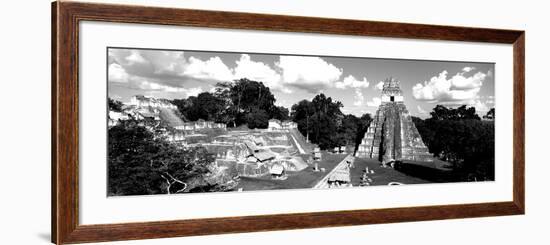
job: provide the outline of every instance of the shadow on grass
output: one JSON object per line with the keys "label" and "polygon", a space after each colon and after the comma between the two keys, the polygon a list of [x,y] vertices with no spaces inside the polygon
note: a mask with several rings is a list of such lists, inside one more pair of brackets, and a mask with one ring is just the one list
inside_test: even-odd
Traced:
{"label": "shadow on grass", "polygon": [[411,176],[426,180],[432,182],[440,183],[457,182],[461,182],[462,180],[456,172],[449,168],[436,167],[436,163],[426,162],[412,162],[405,161],[397,163],[394,169],[405,174]]}

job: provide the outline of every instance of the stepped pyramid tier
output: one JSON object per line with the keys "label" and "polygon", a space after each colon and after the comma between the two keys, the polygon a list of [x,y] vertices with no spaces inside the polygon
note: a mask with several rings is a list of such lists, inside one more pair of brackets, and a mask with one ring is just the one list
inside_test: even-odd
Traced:
{"label": "stepped pyramid tier", "polygon": [[383,162],[383,164],[388,164],[395,161],[409,160],[418,161],[434,161],[432,156],[423,142],[419,133],[413,122],[409,113],[403,101],[403,97],[398,79],[389,78],[384,81],[381,100],[381,104],[376,112],[372,121],[360,144],[356,153],[356,157],[367,158],[373,158]]}
{"label": "stepped pyramid tier", "polygon": [[131,98],[129,105],[133,105],[139,107],[147,107],[160,108],[164,108],[176,110],[178,108],[168,100],[166,99],[159,99],[152,97],[148,97],[141,95],[136,95]]}

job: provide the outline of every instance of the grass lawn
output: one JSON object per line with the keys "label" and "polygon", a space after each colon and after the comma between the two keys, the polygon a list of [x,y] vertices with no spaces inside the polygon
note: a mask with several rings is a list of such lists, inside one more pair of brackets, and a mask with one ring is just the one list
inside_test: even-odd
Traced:
{"label": "grass lawn", "polygon": [[[391,182],[397,182],[405,184],[419,184],[445,182],[455,182],[450,174],[451,171],[447,170],[442,167],[446,162],[405,162],[395,169],[382,167],[380,162],[372,159],[355,158],[354,167],[350,169],[350,177],[353,186],[359,186],[363,172],[367,166],[375,172],[369,175],[373,181],[370,185],[387,185]],[[325,176],[339,163],[348,155],[344,154],[329,154],[323,151],[323,161],[319,162],[319,168],[325,168],[326,172],[313,172],[313,166],[309,166],[303,170],[298,172],[287,172],[288,179],[284,180],[273,180],[270,175],[263,176],[258,178],[242,177],[238,185],[234,190],[243,187],[243,191],[260,190],[289,189],[298,189],[311,188]],[[310,155],[302,155],[304,159]]]}
{"label": "grass lawn", "polygon": [[436,159],[432,162],[404,161],[396,166],[395,169],[382,167],[379,161],[371,159],[366,159],[356,158],[355,167],[350,171],[352,183],[355,187],[360,183],[364,168],[368,166],[370,170],[374,170],[374,174],[369,175],[373,182],[371,185],[386,185],[391,182],[399,182],[405,184],[438,183],[458,182],[461,180],[457,178],[456,173],[449,168],[449,164],[443,161]]}
{"label": "grass lawn", "polygon": [[421,178],[413,177],[391,168],[386,168],[382,167],[380,162],[375,160],[369,159],[356,158],[354,164],[356,168],[351,168],[350,173],[351,181],[353,186],[359,186],[363,172],[368,165],[369,170],[373,170],[375,174],[370,174],[369,176],[373,181],[370,185],[386,185],[391,182],[399,182],[405,184],[411,184],[430,183],[432,182]]}
{"label": "grass lawn", "polygon": [[[335,167],[339,163],[348,155],[342,154],[330,154],[323,152],[322,158],[323,160],[319,162],[319,168],[325,168],[326,172],[313,172],[313,165],[309,166],[301,171],[295,172],[287,172],[288,179],[284,180],[273,180],[270,175],[263,176],[258,178],[245,177],[241,177],[240,181],[235,190],[243,187],[243,191],[260,190],[287,189],[296,189],[311,188]],[[305,159],[310,155],[300,155]]]}
{"label": "grass lawn", "polygon": [[434,159],[434,162],[430,162],[404,161],[400,164],[396,166],[397,170],[408,175],[413,176],[427,180],[431,182],[442,183],[454,182],[458,182],[465,181],[460,177],[460,173],[458,173],[452,169],[452,165],[446,162],[442,161],[438,159]]}

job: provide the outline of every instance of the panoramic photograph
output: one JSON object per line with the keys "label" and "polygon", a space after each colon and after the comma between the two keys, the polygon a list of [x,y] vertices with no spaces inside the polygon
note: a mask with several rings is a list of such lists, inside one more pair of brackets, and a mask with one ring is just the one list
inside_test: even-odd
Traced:
{"label": "panoramic photograph", "polygon": [[110,47],[106,49],[107,89],[107,196],[149,195],[301,189],[375,188],[380,186],[495,181],[495,96],[494,63],[396,59],[365,57],[314,56],[303,54],[276,54]]}

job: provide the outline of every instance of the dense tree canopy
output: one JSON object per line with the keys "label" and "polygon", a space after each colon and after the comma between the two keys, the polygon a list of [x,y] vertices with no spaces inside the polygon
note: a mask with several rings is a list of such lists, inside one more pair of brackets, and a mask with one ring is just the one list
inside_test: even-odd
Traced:
{"label": "dense tree canopy", "polygon": [[342,103],[338,101],[333,101],[331,97],[327,97],[322,93],[313,97],[312,101],[303,100],[292,106],[291,113],[291,119],[298,124],[299,131],[314,143],[318,144],[321,149],[329,149],[338,146],[351,146],[355,151],[355,148],[362,138],[370,122],[370,115],[366,114],[359,118],[350,114],[344,115],[339,108],[343,107]]}
{"label": "dense tree canopy", "polygon": [[177,99],[172,101],[174,103],[185,118],[192,121],[200,119],[221,122],[234,127],[246,124],[252,128],[266,128],[268,124],[268,120],[272,118],[282,120],[289,120],[289,113],[287,108],[275,106],[276,99],[269,89],[261,82],[251,80],[244,78],[231,82],[225,82],[216,84],[215,92],[204,92],[196,96],[192,96],[185,99]]}
{"label": "dense tree canopy", "polygon": [[224,101],[220,98],[208,92],[204,92],[195,96],[191,96],[186,99],[180,100],[174,100],[173,103],[177,106],[184,117],[189,120],[194,121],[201,119],[211,121],[219,122],[223,122],[222,113],[225,108]]}
{"label": "dense tree canopy", "polygon": [[467,108],[463,106],[453,109],[438,105],[434,109],[431,113],[432,117],[425,120],[413,116],[413,120],[418,130],[431,153],[443,160],[453,164],[455,170],[463,173],[464,177],[470,180],[494,180],[494,122],[490,121],[481,121],[475,112],[475,107]]}
{"label": "dense tree canopy", "polygon": [[259,109],[264,111],[269,112],[273,109],[275,101],[275,96],[271,93],[269,88],[265,86],[262,82],[253,81],[245,78],[243,78],[232,83],[221,85],[226,87],[229,91],[229,96],[237,110],[240,113],[244,112],[244,113],[252,111],[254,109]]}
{"label": "dense tree canopy", "polygon": [[283,121],[289,120],[290,118],[290,114],[288,108],[281,106],[274,106],[271,114],[271,118]]}
{"label": "dense tree canopy", "polygon": [[277,107],[274,104],[276,100],[270,89],[261,82],[254,81],[244,78],[243,78],[230,83],[221,83],[217,86],[221,88],[218,95],[225,97],[231,104],[230,109],[233,113],[234,122],[235,126],[246,124],[251,128],[261,127],[262,128],[267,128],[269,118],[281,118],[281,110]]}
{"label": "dense tree canopy", "polygon": [[334,137],[334,134],[342,121],[343,113],[339,110],[342,106],[341,102],[334,101],[329,97],[327,98],[324,94],[320,94],[315,96],[312,101],[303,100],[292,106],[291,115],[292,120],[298,123],[298,129],[313,142],[318,144],[323,149],[327,149],[335,146],[339,146],[340,137]]}
{"label": "dense tree canopy", "polygon": [[469,119],[480,120],[480,117],[476,113],[475,107],[470,107],[468,108],[465,104],[457,108],[448,108],[441,105],[437,105],[430,114],[433,120],[460,120]]}
{"label": "dense tree canopy", "polygon": [[248,128],[252,129],[259,128],[264,128],[264,129],[268,127],[268,122],[270,118],[266,111],[263,110],[258,108],[254,108],[249,112],[242,115],[245,115],[244,121],[245,120],[248,127]]}
{"label": "dense tree canopy", "polygon": [[201,147],[181,148],[159,137],[145,127],[141,126],[141,121],[129,120],[108,129],[108,173],[109,177],[108,190],[109,195],[134,195],[157,194],[167,194],[185,192],[189,191],[188,181],[202,179],[209,171],[208,167],[214,160],[214,156]]}

